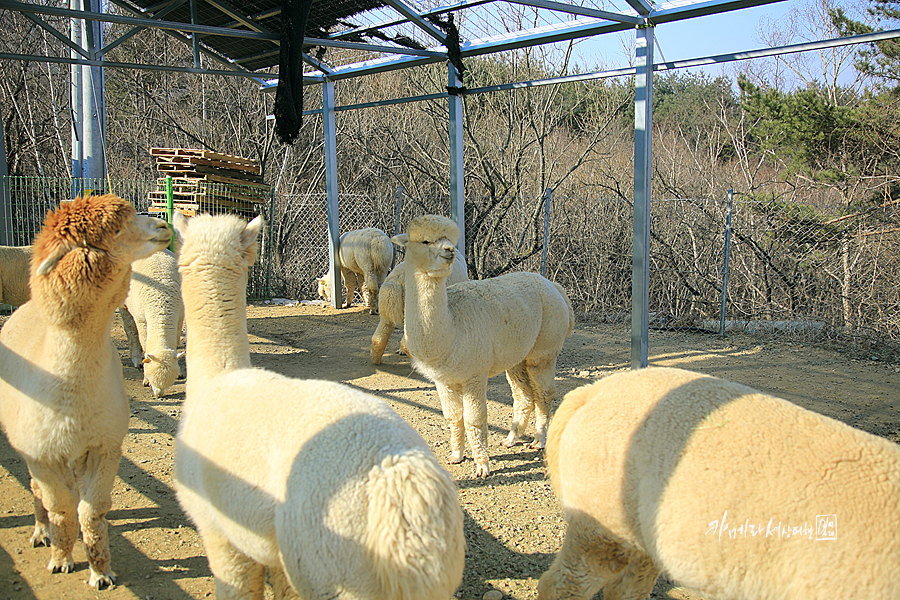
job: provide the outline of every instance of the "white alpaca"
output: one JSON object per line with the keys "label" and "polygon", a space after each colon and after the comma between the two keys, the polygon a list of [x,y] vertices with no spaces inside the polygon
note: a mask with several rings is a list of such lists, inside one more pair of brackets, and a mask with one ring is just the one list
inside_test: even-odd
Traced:
{"label": "white alpaca", "polygon": [[31,540],[34,546],[50,545],[50,572],[71,572],[75,569],[72,553],[80,525],[90,570],[89,584],[98,589],[115,583],[116,577],[111,568],[106,517],[130,414],[119,355],[109,335],[114,311],[124,301],[129,285],[131,262],[167,246],[172,236],[166,222],[156,218],[137,216],[133,207],[119,197],[107,195],[74,199],[48,214],[35,243],[30,286],[33,298],[15,310],[0,332],[0,420],[11,445],[25,458],[32,480],[36,524]]}
{"label": "white alpaca", "polygon": [[490,472],[487,448],[486,395],[488,378],[505,371],[513,396],[513,419],[505,445],[510,448],[527,426],[533,411],[535,415],[535,435],[531,448],[543,448],[550,407],[555,395],[555,373],[558,354],[574,326],[574,313],[568,297],[562,287],[535,273],[519,272],[485,280],[462,282],[448,288],[446,282],[454,260],[459,229],[451,219],[436,215],[426,215],[415,219],[409,224],[408,233],[394,236],[393,242],[406,248],[405,334],[413,366],[436,384],[444,415],[450,426],[450,463],[462,462],[465,434],[471,447],[478,477],[486,477]]}
{"label": "white alpaca", "polygon": [[567,532],[560,552],[537,586],[540,600],[590,599],[602,588],[604,598],[647,599],[661,571],[682,586],[720,600],[825,600],[843,598],[898,600],[900,588],[900,446],[787,402],[735,383],[679,369],[649,368],[615,374],[568,393],[555,413],[547,435],[547,472],[566,514]]}
{"label": "white alpaca", "polygon": [[143,365],[144,378],[143,385],[150,386],[154,399],[162,396],[181,374],[178,360],[184,354],[177,351],[184,320],[184,309],[181,297],[180,284],[176,257],[170,250],[166,249],[133,263],[131,282],[124,309],[119,310],[128,339],[132,363],[136,368]]}
{"label": "white alpaca", "polygon": [[179,501],[197,527],[207,552],[220,600],[235,598],[262,600],[266,568],[277,599],[286,597],[391,600],[447,600],[461,582],[464,557],[463,516],[454,482],[419,435],[380,399],[335,382],[292,379],[251,366],[246,320],[246,273],[256,254],[261,217],[248,224],[233,216],[197,216],[188,221],[178,212],[173,223],[183,243],[179,259],[188,335],[186,399],[176,445],[175,480]]}
{"label": "white alpaca", "polygon": [[[396,325],[404,323],[405,285],[405,262],[401,262],[390,272],[381,287],[378,302],[380,321],[373,335],[370,356],[371,364],[380,364],[387,344]],[[467,268],[461,254],[457,254],[450,274],[447,278],[447,286],[468,280]],[[405,336],[401,339],[400,346],[401,351],[408,354]]]}
{"label": "white alpaca", "polygon": [[31,296],[29,284],[30,270],[30,263],[32,255],[32,246],[0,246],[0,303],[16,306],[20,306],[29,300]]}
{"label": "white alpaca", "polygon": [[[351,306],[357,285],[361,291],[371,314],[377,314],[379,290],[390,269],[393,258],[393,247],[387,235],[377,228],[367,228],[348,232],[340,236],[339,249],[339,256],[342,280],[347,288],[346,308]],[[330,284],[327,273],[318,279],[318,294],[328,302],[331,298]]]}

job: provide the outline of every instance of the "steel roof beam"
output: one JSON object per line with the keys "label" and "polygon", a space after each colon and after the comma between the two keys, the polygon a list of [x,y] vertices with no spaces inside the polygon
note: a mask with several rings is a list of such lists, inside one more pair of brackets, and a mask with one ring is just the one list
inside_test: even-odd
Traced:
{"label": "steel roof beam", "polygon": [[627,2],[639,15],[646,16],[650,15],[654,11],[654,7],[652,3],[645,0],[626,0]]}
{"label": "steel roof beam", "polygon": [[278,40],[279,36],[269,33],[224,28],[179,22],[132,17],[89,11],[84,11],[24,3],[13,0],[0,0],[0,9],[6,9],[26,13],[43,14],[95,21],[150,27],[167,30],[197,33],[249,39],[268,40]]}
{"label": "steel roof beam", "polygon": [[518,4],[576,15],[634,24],[636,25],[644,23],[644,19],[636,16],[621,14],[557,2],[549,0],[509,0],[510,3]]}
{"label": "steel roof beam", "polygon": [[739,0],[715,1],[652,12],[648,20],[655,25],[683,20],[697,17],[723,13],[741,9],[755,7],[785,1],[783,0]]}
{"label": "steel roof beam", "polygon": [[86,58],[89,58],[89,53],[80,46],[71,41],[70,37],[63,34],[55,27],[37,16],[29,13],[23,13],[25,17],[32,21],[40,27],[48,32],[59,40],[71,50]]}
{"label": "steel roof beam", "polygon": [[401,0],[384,0],[386,4],[390,6],[400,13],[406,18],[428,34],[441,44],[446,44],[446,36],[441,30],[431,23],[423,18],[416,10],[406,4]]}
{"label": "steel roof beam", "polygon": [[424,50],[394,46],[386,46],[382,45],[353,42],[320,38],[304,38],[304,45],[332,47],[339,48],[395,54],[401,54],[442,58],[446,57],[446,53],[429,50]]}
{"label": "steel roof beam", "polygon": [[91,66],[98,67],[121,68],[168,72],[232,76],[254,79],[260,82],[262,77],[271,77],[271,75],[265,75],[245,70],[221,70],[174,66],[116,62],[103,60],[75,59],[67,57],[45,56],[5,53],[0,53],[0,60],[10,60]]}

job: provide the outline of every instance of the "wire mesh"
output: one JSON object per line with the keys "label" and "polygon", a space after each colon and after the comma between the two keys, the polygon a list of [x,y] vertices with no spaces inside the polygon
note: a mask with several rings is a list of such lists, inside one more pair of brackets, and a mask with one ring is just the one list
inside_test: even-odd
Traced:
{"label": "wire mesh", "polygon": [[[734,200],[726,310],[721,314],[727,205],[724,199],[674,199],[653,201],[651,209],[650,270],[650,314],[652,327],[688,327],[717,331],[723,316],[727,327],[784,333],[807,338],[829,337],[855,340],[870,349],[900,350],[900,215],[894,206],[860,208],[744,199]],[[551,197],[546,276],[566,287],[580,319],[616,322],[628,320],[631,309],[632,206],[627,201],[577,197]],[[248,292],[251,297],[317,298],[316,279],[328,269],[327,206],[325,194],[277,195],[267,203],[253,204],[267,220],[259,259],[252,272]],[[514,197],[488,243],[471,240],[467,261],[473,274],[508,264],[511,256],[526,256],[508,269],[540,272],[543,226],[543,197]],[[409,197],[399,190],[389,195],[340,195],[339,232],[375,226],[390,235],[403,230],[413,217],[429,213],[450,215],[449,197]],[[72,195],[72,181],[31,178],[9,178],[12,203],[3,225],[15,245],[30,244],[47,211]],[[139,211],[150,209],[149,193],[156,184],[113,180],[113,192],[131,200]],[[467,197],[467,221],[470,225],[487,200]],[[222,206],[200,205],[200,212],[222,212]],[[82,182],[83,189],[104,189],[100,182]]]}

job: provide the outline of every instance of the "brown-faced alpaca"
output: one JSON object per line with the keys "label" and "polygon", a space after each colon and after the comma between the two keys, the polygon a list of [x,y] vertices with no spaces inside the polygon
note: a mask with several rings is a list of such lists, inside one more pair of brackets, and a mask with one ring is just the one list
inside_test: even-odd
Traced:
{"label": "brown-faced alpaca", "polygon": [[525,272],[512,273],[491,279],[461,282],[448,288],[446,282],[455,258],[459,229],[454,222],[444,216],[426,215],[412,220],[406,234],[394,236],[393,242],[406,248],[405,334],[413,366],[436,384],[444,415],[450,426],[450,463],[463,461],[464,435],[468,439],[474,457],[476,477],[485,477],[490,473],[487,447],[487,379],[505,370],[513,395],[513,421],[504,445],[510,448],[528,425],[531,414],[535,413],[535,435],[531,448],[543,448],[550,407],[555,395],[555,373],[558,354],[574,327],[574,315],[570,301],[562,287],[535,273]]}
{"label": "brown-faced alpaca", "polygon": [[36,525],[31,539],[34,546],[50,545],[51,558],[47,568],[53,573],[74,571],[72,552],[80,525],[90,570],[89,585],[99,589],[115,583],[117,577],[111,569],[106,516],[111,506],[111,493],[130,416],[119,355],[110,337],[110,328],[115,309],[122,304],[128,291],[132,261],[165,247],[172,236],[164,220],[137,215],[129,203],[113,195],[78,198],[47,214],[43,229],[35,239],[30,284],[32,299],[17,309],[0,331],[0,421],[11,445],[25,458],[32,480]]}

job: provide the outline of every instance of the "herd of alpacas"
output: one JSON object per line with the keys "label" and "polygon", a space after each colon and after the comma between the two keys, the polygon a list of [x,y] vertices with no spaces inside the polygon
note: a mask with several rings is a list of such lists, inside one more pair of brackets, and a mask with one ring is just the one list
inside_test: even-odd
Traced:
{"label": "herd of alpacas", "polygon": [[[174,468],[177,499],[201,537],[220,599],[262,599],[267,580],[277,599],[449,600],[462,582],[466,545],[456,483],[421,436],[381,399],[338,382],[289,378],[251,365],[246,316],[247,275],[256,258],[262,218],[175,214],[171,222],[137,214],[131,204],[113,195],[79,197],[49,212],[31,247],[0,253],[3,301],[19,306],[0,330],[0,426],[28,466],[34,498],[34,546],[50,546],[49,571],[68,573],[76,568],[71,554],[80,529],[90,568],[89,585],[99,590],[117,583],[110,557],[106,517],[130,414],[119,355],[109,333],[116,310],[126,322],[131,359],[157,398],[180,376],[178,346],[183,323],[187,331],[185,401],[176,439]],[[467,440],[478,478],[490,476],[486,412],[487,378],[505,371],[513,395],[513,414],[506,446],[514,445],[535,415],[532,447],[545,449],[546,469],[566,520],[567,533],[556,558],[537,583],[539,600],[590,599],[602,589],[604,600],[647,599],[661,573],[708,599],[767,600],[846,598],[900,600],[900,445],[741,385],[681,369],[654,367],[614,374],[567,393],[552,415],[557,357],[576,320],[565,289],[535,273],[514,273],[484,280],[469,280],[458,250],[459,228],[447,217],[427,215],[412,219],[405,233],[389,238],[377,229],[346,233],[339,252],[349,307],[357,286],[380,323],[372,340],[371,363],[379,364],[394,326],[403,325],[403,347],[416,369],[434,382],[450,432],[450,463],[462,462]],[[753,518],[827,516],[825,530],[772,530],[772,522]],[[389,274],[394,245],[404,247],[405,259]],[[167,251],[175,230],[176,252]]]}

